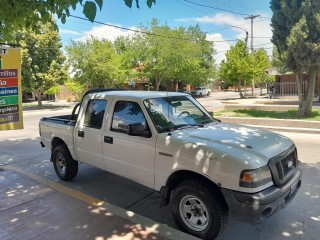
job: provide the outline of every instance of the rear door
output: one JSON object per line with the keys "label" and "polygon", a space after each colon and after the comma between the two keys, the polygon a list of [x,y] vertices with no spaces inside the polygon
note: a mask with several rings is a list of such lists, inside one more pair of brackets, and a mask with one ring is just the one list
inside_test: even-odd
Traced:
{"label": "rear door", "polygon": [[75,128],[74,135],[75,146],[77,158],[79,161],[87,163],[100,168],[105,169],[105,165],[102,156],[102,139],[103,134],[102,127],[104,123],[105,114],[107,105],[107,100],[103,99],[90,99],[85,106],[86,106],[79,115],[80,119],[79,118]]}
{"label": "rear door", "polygon": [[129,124],[142,124],[145,130],[150,130],[149,125],[145,116],[147,114],[142,109],[138,102],[120,100],[114,102],[113,105],[114,110],[104,134],[103,153],[103,157],[109,171],[114,172],[134,180],[150,187],[153,187],[154,183],[154,170],[155,152],[156,134],[152,134],[148,136],[136,136],[128,135],[128,130]]}

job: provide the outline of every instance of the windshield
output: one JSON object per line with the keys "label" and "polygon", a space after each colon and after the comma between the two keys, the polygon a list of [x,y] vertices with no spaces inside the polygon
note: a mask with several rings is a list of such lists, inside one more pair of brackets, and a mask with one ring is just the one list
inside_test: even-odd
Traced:
{"label": "windshield", "polygon": [[144,100],[144,104],[149,112],[152,119],[156,127],[159,132],[164,132],[182,128],[187,127],[203,127],[205,124],[213,122],[212,118],[209,115],[200,105],[192,101],[190,97],[186,96],[176,96],[172,97],[164,97]]}

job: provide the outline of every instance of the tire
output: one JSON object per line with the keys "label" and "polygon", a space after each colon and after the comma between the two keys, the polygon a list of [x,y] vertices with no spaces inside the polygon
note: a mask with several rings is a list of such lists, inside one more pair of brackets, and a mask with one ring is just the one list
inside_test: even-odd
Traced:
{"label": "tire", "polygon": [[209,97],[211,93],[208,91],[207,96]]}
{"label": "tire", "polygon": [[70,181],[74,178],[75,178],[78,172],[78,162],[73,159],[66,145],[59,145],[53,149],[52,160],[54,167],[55,171],[59,178],[65,181]]}
{"label": "tire", "polygon": [[199,94],[199,97],[203,97],[201,96],[203,95],[201,91]]}
{"label": "tire", "polygon": [[227,207],[223,202],[220,194],[214,194],[214,188],[197,179],[190,179],[181,183],[173,190],[171,204],[171,212],[177,226],[183,231],[202,239],[209,239],[211,240],[217,238],[222,232],[227,222],[228,217],[227,214]]}

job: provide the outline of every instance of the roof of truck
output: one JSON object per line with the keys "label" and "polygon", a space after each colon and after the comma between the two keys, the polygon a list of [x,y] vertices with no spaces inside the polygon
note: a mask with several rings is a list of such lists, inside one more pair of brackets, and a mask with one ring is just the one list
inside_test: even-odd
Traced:
{"label": "roof of truck", "polygon": [[141,99],[155,98],[160,97],[182,96],[184,96],[189,95],[187,94],[178,92],[174,92],[154,91],[126,91],[120,90],[122,91],[113,90],[111,91],[103,91],[99,92],[99,91],[92,93],[90,93],[90,95],[94,95],[96,97],[101,96],[99,97],[108,96],[116,96],[129,97]]}

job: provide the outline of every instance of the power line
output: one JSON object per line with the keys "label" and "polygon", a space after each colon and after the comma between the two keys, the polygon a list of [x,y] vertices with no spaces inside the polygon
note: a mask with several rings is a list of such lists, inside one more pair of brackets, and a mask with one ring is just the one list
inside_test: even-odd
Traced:
{"label": "power line", "polygon": [[[248,24],[244,24],[238,25],[239,26],[224,24],[228,26],[229,27],[225,27],[223,28],[217,29],[214,31],[209,31],[208,33],[221,31],[224,30],[229,29],[234,27],[241,28],[241,26],[245,26]],[[262,20],[259,20],[255,21],[256,23],[259,22],[266,21],[266,19]],[[268,37],[264,37],[262,38],[266,38]]]}
{"label": "power line", "polygon": [[205,14],[209,14],[205,12],[193,7],[178,0],[174,0],[177,2],[192,9]]}
{"label": "power line", "polygon": [[[101,25],[108,26],[116,28],[123,30],[131,31],[137,33],[142,33],[148,35],[165,38],[179,40],[190,41],[194,41],[194,39],[190,39],[177,37],[170,36],[158,34],[153,33],[141,30],[126,28],[127,27],[122,27],[111,24],[105,23],[98,21],[94,20],[93,22]],[[213,42],[211,43],[219,42],[223,42],[236,41],[239,39],[230,39],[230,40],[212,41],[205,40],[208,42]],[[87,19],[82,17],[71,15],[69,16],[78,19],[80,19],[86,21],[91,21]]]}
{"label": "power line", "polygon": [[208,8],[214,9],[222,11],[231,13],[239,15],[247,16],[251,15],[249,14],[241,13],[225,9],[216,7],[203,4],[196,3],[192,1],[186,0],[182,0],[184,1],[192,4],[195,5]]}

